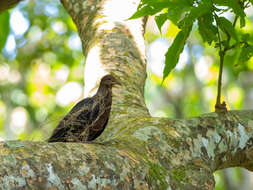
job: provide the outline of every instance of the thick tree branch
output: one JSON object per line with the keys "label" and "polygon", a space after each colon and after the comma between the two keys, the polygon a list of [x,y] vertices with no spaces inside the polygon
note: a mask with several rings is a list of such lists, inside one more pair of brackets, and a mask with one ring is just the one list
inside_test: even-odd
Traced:
{"label": "thick tree branch", "polygon": [[1,153],[0,158],[1,165],[0,170],[1,175],[0,179],[1,189],[9,189],[25,187],[29,189],[57,187],[60,189],[101,189],[106,187],[110,189],[169,189],[213,189],[214,183],[212,173],[218,169],[236,166],[243,167],[253,171],[252,165],[253,111],[231,111],[226,115],[220,116],[215,113],[203,115],[199,117],[182,120],[169,120],[165,118],[143,118],[139,120],[133,120],[130,127],[125,130],[116,138],[102,145],[92,144],[70,143],[54,143],[50,144],[39,142],[4,142],[0,144]]}

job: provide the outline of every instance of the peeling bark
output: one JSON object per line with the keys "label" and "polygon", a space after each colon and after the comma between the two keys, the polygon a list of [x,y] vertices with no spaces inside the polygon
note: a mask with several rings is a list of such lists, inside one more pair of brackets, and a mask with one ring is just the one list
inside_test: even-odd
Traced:
{"label": "peeling bark", "polygon": [[[143,19],[127,20],[137,8],[138,2],[134,0],[60,0],[73,19],[77,26],[82,42],[83,52],[86,57],[85,80],[85,96],[94,95],[100,78],[106,73],[112,73],[123,85],[113,90],[113,100],[112,113],[108,125],[103,133],[96,141],[105,144],[59,143],[8,141],[0,143],[0,189],[157,189],[210,190],[214,188],[215,183],[212,173],[219,169],[237,166],[253,170],[253,110],[235,111],[230,111],[225,114],[210,113],[193,118],[177,120],[166,118],[156,118],[150,116],[144,102],[144,88],[146,72],[145,52],[143,34]],[[117,13],[108,10],[111,6],[117,4]],[[113,19],[114,13],[118,16]]]}

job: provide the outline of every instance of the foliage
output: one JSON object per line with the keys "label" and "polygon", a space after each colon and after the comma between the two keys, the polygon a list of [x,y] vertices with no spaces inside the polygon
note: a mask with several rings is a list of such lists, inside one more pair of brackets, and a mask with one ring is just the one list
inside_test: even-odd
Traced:
{"label": "foliage", "polygon": [[9,33],[10,28],[9,27],[9,12],[5,11],[7,12],[0,13],[0,29],[1,27],[0,34],[0,51],[1,51],[5,44]]}
{"label": "foliage", "polygon": [[[206,42],[210,45],[214,44],[214,47],[221,48],[220,51],[225,50],[229,50],[235,48],[242,48],[240,57],[236,65],[240,65],[242,67],[247,67],[246,64],[252,55],[253,44],[249,44],[245,39],[245,36],[249,36],[249,34],[241,32],[239,35],[239,29],[235,28],[235,25],[238,17],[240,20],[240,28],[245,27],[246,19],[245,9],[253,4],[252,0],[182,0],[178,1],[174,0],[141,0],[138,9],[134,15],[132,15],[131,19],[137,18],[148,15],[155,15],[155,21],[160,31],[164,23],[169,20],[179,27],[181,30],[177,35],[173,43],[169,48],[165,56],[165,67],[163,73],[163,80],[167,77],[173,68],[177,65],[180,55],[192,29],[192,25],[197,21],[198,30],[204,42]],[[232,23],[231,19],[222,15],[232,12],[235,16],[234,22]],[[220,33],[222,30],[222,36]]]}
{"label": "foliage", "polygon": [[[0,48],[3,47],[0,57],[0,139],[15,139],[38,140],[46,139],[58,122],[72,105],[81,98],[82,93],[73,99],[76,95],[70,92],[70,96],[68,103],[63,104],[57,100],[58,92],[67,86],[73,84],[80,87],[80,92],[82,92],[83,78],[83,58],[81,50],[80,41],[78,47],[73,46],[78,39],[75,25],[61,4],[56,1],[42,0],[44,1],[29,1],[20,3],[19,6],[11,10],[4,12],[0,15],[0,26],[1,30],[0,37]],[[21,16],[28,23],[28,27],[22,34],[18,33],[24,27],[17,24]],[[9,42],[5,40],[11,38],[13,39],[15,45]],[[8,44],[12,44],[12,51],[7,48]]]}

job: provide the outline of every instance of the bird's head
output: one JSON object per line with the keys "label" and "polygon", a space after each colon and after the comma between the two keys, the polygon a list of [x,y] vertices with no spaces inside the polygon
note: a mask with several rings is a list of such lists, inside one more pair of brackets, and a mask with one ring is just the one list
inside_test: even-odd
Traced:
{"label": "bird's head", "polygon": [[116,78],[111,75],[105,75],[101,80],[100,86],[101,85],[103,85],[108,87],[112,87],[114,85],[121,85],[121,84]]}

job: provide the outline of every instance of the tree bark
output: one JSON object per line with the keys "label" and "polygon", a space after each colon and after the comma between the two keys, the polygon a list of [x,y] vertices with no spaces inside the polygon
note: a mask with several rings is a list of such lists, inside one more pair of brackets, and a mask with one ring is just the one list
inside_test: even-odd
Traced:
{"label": "tree bark", "polygon": [[134,0],[60,0],[73,19],[77,26],[80,37],[82,41],[83,52],[86,59],[85,78],[85,95],[89,96],[95,93],[100,78],[107,73],[112,73],[123,85],[113,90],[113,102],[110,120],[104,132],[96,141],[105,143],[102,145],[98,144],[70,143],[57,143],[11,141],[0,143],[0,155],[0,189],[156,189],[211,190],[215,184],[212,172],[220,169],[237,166],[253,170],[253,110],[230,111],[224,114],[211,113],[188,119],[180,119],[158,118],[150,116],[144,102],[144,87],[146,76],[146,66],[143,33],[143,19],[127,20],[137,9],[138,1]]}

